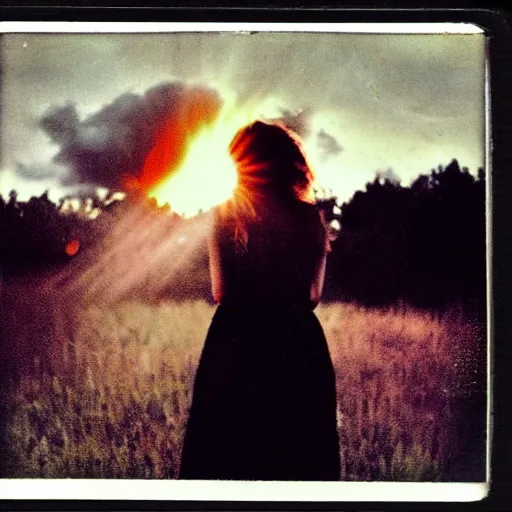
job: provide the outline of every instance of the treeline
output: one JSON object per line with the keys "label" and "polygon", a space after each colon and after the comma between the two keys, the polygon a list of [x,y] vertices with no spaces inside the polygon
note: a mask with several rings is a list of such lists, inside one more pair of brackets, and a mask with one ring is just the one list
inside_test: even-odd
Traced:
{"label": "treeline", "polygon": [[85,222],[79,215],[74,213],[67,215],[62,214],[61,204],[57,205],[50,200],[47,193],[39,197],[33,197],[25,202],[18,201],[16,191],[11,191],[7,200],[0,196],[0,260],[3,276],[7,277],[28,271],[32,271],[64,263],[68,259],[65,249],[68,243],[77,232],[86,233]]}
{"label": "treeline", "polygon": [[[418,177],[410,186],[404,187],[397,181],[379,176],[341,206],[341,228],[328,259],[324,300],[352,301],[368,306],[384,306],[403,301],[419,307],[439,308],[454,302],[464,302],[484,309],[486,282],[485,175],[481,168],[476,178],[454,160],[447,166]],[[4,278],[37,271],[57,270],[81,259],[83,264],[76,270],[81,273],[112,246],[123,243],[129,231],[141,230],[139,241],[135,236],[132,247],[122,258],[133,259],[133,264],[142,264],[142,254],[156,250],[163,240],[178,229],[188,230],[187,222],[164,208],[158,208],[156,202],[141,196],[131,196],[123,200],[114,200],[113,196],[76,199],[80,206],[77,210],[66,210],[66,199],[54,205],[45,194],[25,202],[18,201],[15,191],[5,201],[0,195],[0,260]],[[168,272],[165,254],[147,272],[145,283],[131,293],[142,293],[141,299],[166,297],[193,298],[210,294],[205,242],[186,255],[187,268],[166,284],[161,281]],[[321,202],[331,220],[336,200],[332,198]],[[152,283],[158,283],[158,293],[154,294]],[[176,250],[187,251],[186,242]],[[74,240],[80,241],[78,245],[69,244]]]}
{"label": "treeline", "polygon": [[485,308],[486,278],[486,208],[484,171],[480,168],[477,179],[454,160],[446,167],[440,167],[429,174],[420,176],[407,188],[392,179],[377,177],[341,207],[341,231],[332,245],[332,252],[328,260],[325,296],[327,300],[355,301],[368,306],[383,306],[402,300],[418,307],[439,308],[454,302],[466,302],[480,309]]}
{"label": "treeline", "polygon": [[[0,264],[5,277],[16,276],[30,272],[57,270],[76,256],[79,251],[97,249],[106,236],[123,216],[135,207],[144,212],[148,217],[164,219],[169,226],[175,225],[180,217],[169,212],[169,207],[158,208],[155,200],[133,195],[126,201],[115,198],[115,194],[110,193],[103,197],[96,195],[80,197],[66,197],[55,203],[50,200],[47,191],[38,197],[33,197],[26,201],[19,201],[17,193],[14,189],[5,200],[0,194]],[[74,240],[79,241],[76,254],[67,253],[68,244]]]}

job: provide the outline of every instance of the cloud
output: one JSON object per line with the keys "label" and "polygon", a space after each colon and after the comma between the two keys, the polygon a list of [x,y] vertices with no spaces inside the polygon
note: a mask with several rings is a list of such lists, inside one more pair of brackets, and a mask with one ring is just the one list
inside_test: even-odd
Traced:
{"label": "cloud", "polygon": [[[63,181],[66,185],[84,183],[114,189],[121,189],[127,177],[140,178],[148,155],[159,145],[160,173],[173,168],[180,160],[187,137],[203,123],[213,120],[219,112],[222,102],[217,90],[200,86],[189,86],[179,82],[160,84],[149,89],[143,94],[125,93],[84,120],[80,120],[76,107],[72,103],[52,108],[40,119],[40,126],[53,142],[60,146],[60,150],[53,160],[55,164],[67,166],[73,172]],[[146,173],[144,180],[148,187],[162,176]]]}
{"label": "cloud", "polygon": [[335,156],[339,154],[343,149],[335,137],[328,133],[322,128],[317,134],[317,141],[318,147],[321,153],[322,158],[326,158],[330,156]]}
{"label": "cloud", "polygon": [[16,167],[16,174],[21,177],[29,180],[38,181],[53,179],[65,180],[68,173],[64,167],[51,163],[32,163],[28,164],[17,162]]}
{"label": "cloud", "polygon": [[302,109],[296,112],[286,109],[281,109],[281,116],[275,121],[279,121],[296,133],[302,138],[307,138],[311,132],[311,109]]}
{"label": "cloud", "polygon": [[[235,92],[241,104],[273,98],[292,111],[310,105],[317,114],[328,114],[337,127],[334,133],[343,132],[344,164],[353,169],[377,169],[392,165],[404,179],[456,155],[473,169],[482,164],[485,35],[464,36],[444,35],[393,35],[259,32],[251,35],[230,33],[88,34],[6,34],[2,36],[3,62],[2,101],[2,158],[4,166],[13,169],[16,161],[36,161],[47,143],[44,159],[50,159],[54,149],[42,132],[34,130],[33,119],[49,106],[68,101],[77,106],[77,110],[71,109],[69,121],[79,112],[78,127],[83,123],[86,115],[99,111],[129,88],[142,105],[146,90],[154,84],[180,79],[188,83],[206,83],[223,92]],[[109,180],[105,170],[93,172],[99,182],[117,181],[117,169]],[[92,172],[73,173],[72,180],[87,179]],[[90,141],[101,139],[101,130],[84,137]],[[78,169],[85,167],[79,162],[73,165]],[[61,133],[64,126],[53,127]],[[316,132],[310,139],[316,144]],[[140,146],[146,137],[142,132]],[[128,161],[126,167],[137,167]]]}

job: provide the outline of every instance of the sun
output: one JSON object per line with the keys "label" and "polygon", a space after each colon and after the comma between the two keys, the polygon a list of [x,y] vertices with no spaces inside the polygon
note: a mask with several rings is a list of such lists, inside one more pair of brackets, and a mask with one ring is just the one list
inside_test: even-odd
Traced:
{"label": "sun", "polygon": [[216,119],[212,122],[206,123],[185,141],[185,155],[178,168],[169,172],[165,178],[148,190],[149,198],[155,198],[159,206],[169,204],[172,211],[186,217],[195,215],[227,200],[232,195],[237,183],[236,167],[228,152],[229,145],[236,132],[242,127],[256,119],[255,110],[250,108],[238,108],[233,97],[225,101]]}

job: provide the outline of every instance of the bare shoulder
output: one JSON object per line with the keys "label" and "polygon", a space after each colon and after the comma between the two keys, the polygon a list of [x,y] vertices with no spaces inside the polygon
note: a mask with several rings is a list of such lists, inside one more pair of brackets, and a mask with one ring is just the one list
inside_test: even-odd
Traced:
{"label": "bare shoulder", "polygon": [[322,247],[323,252],[330,252],[331,248],[328,233],[328,228],[324,213],[317,205],[311,203],[301,202],[300,208],[301,208],[303,217],[302,219],[303,229],[308,230],[309,234],[317,241],[320,247]]}
{"label": "bare shoulder", "polygon": [[314,204],[302,201],[298,201],[297,210],[302,221],[306,223],[312,227],[320,228],[324,221],[320,209]]}

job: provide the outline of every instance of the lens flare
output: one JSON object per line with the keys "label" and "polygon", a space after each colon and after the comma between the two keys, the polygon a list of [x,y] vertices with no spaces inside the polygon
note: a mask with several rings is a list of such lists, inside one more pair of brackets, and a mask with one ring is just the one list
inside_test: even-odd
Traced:
{"label": "lens flare", "polygon": [[228,99],[224,104],[216,120],[205,124],[186,141],[185,157],[177,169],[170,171],[166,177],[148,191],[149,198],[155,198],[160,207],[168,203],[173,211],[186,217],[192,216],[201,211],[205,211],[225,201],[231,196],[236,185],[237,177],[235,166],[228,152],[229,144],[237,131],[243,126],[256,119],[255,111],[249,108],[241,109],[237,107],[234,99]]}
{"label": "lens flare", "polygon": [[71,257],[76,255],[80,249],[80,241],[77,239],[72,239],[66,244],[65,249],[65,253],[69,256]]}

